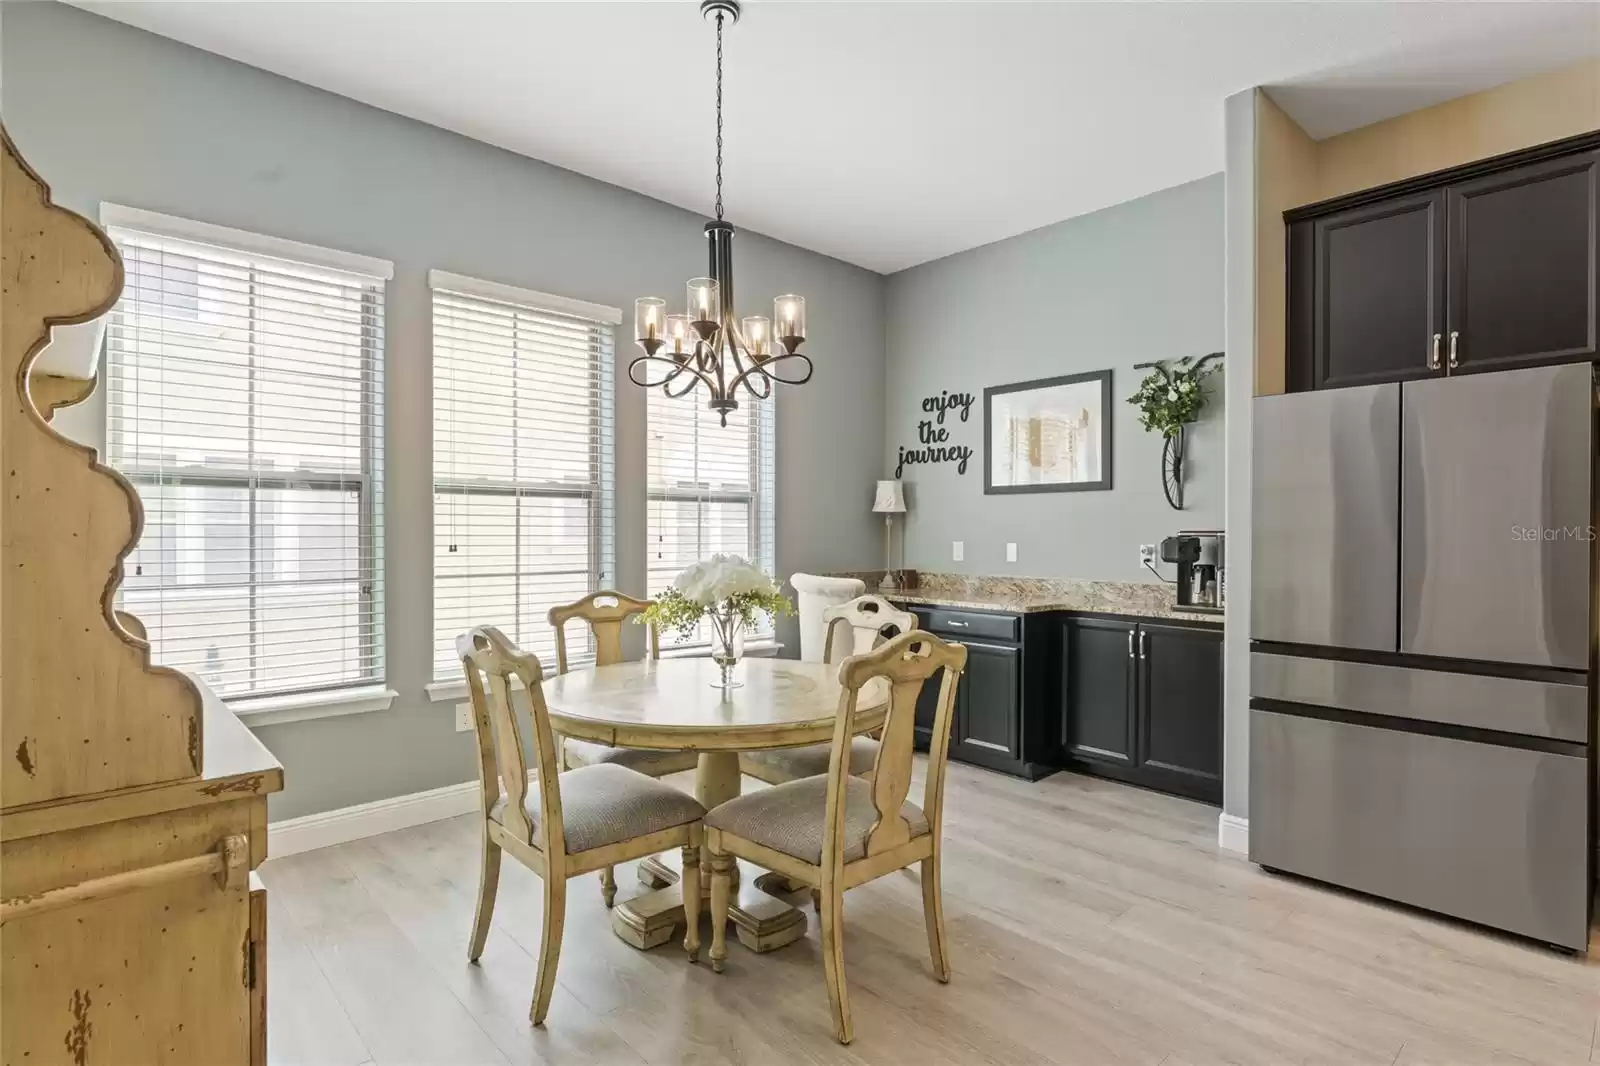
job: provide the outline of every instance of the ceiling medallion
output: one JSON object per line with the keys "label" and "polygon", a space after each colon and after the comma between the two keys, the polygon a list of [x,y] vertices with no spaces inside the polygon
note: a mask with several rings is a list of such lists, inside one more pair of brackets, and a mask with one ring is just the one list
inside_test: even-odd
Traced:
{"label": "ceiling medallion", "polygon": [[635,303],[635,339],[645,353],[629,363],[628,376],[635,384],[648,388],[661,388],[668,397],[684,397],[703,384],[709,394],[708,404],[726,426],[729,413],[738,409],[740,390],[759,400],[770,396],[775,383],[799,385],[809,381],[814,367],[808,357],[798,351],[806,336],[805,298],[791,294],[775,297],[772,318],[751,315],[740,320],[735,311],[732,260],[733,226],[724,220],[722,189],[722,92],[723,24],[737,22],[741,11],[738,0],[703,0],[700,13],[716,22],[716,219],[704,225],[709,247],[709,276],[691,279],[687,284],[687,312],[667,314],[664,299],[642,296]]}

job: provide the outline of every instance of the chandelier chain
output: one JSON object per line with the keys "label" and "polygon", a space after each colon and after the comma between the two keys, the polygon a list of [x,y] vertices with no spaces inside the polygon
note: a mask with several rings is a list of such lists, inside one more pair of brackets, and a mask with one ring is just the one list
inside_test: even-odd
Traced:
{"label": "chandelier chain", "polygon": [[723,198],[723,38],[724,17],[720,10],[716,16],[716,190],[715,213],[717,221],[722,221],[724,213]]}

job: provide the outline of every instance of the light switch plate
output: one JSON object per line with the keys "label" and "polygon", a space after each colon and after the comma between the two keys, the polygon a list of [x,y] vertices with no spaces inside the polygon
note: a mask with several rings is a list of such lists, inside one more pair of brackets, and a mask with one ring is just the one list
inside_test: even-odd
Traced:
{"label": "light switch plate", "polygon": [[1006,545],[1006,561],[1012,563],[1018,562],[1018,555],[1017,544],[1009,541]]}
{"label": "light switch plate", "polygon": [[470,702],[457,703],[455,710],[455,731],[460,732],[465,732],[473,730],[472,709]]}
{"label": "light switch plate", "polygon": [[957,562],[964,561],[964,541],[952,541],[952,560]]}

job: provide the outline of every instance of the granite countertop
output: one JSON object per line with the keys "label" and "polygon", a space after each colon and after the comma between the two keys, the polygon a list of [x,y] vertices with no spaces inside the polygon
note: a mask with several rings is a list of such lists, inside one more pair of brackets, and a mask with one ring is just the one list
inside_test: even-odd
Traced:
{"label": "granite countertop", "polygon": [[[1223,615],[1180,610],[1175,605],[1171,586],[1142,582],[1091,581],[923,574],[916,589],[884,594],[889,599],[910,604],[1023,613],[1051,611],[1075,611],[1182,620],[1222,626]],[[843,575],[865,579],[869,591],[876,591],[881,572]]]}

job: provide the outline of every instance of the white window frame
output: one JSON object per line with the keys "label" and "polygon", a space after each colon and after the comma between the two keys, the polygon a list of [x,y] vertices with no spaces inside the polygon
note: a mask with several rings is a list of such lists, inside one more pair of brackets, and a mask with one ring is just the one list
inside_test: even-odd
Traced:
{"label": "white window frame", "polygon": [[[247,695],[223,700],[250,727],[387,710],[399,693],[387,684],[385,596],[382,544],[385,518],[382,481],[384,441],[382,387],[376,387],[363,396],[363,422],[372,428],[373,452],[357,476],[328,479],[293,478],[293,487],[329,488],[358,487],[366,543],[372,545],[375,559],[362,568],[372,579],[371,645],[375,662],[375,678],[352,685],[315,686],[281,693]],[[386,283],[394,278],[392,261],[107,202],[100,204],[100,223],[105,230],[119,229],[206,246],[292,266],[309,266],[363,275]],[[263,478],[249,472],[196,465],[173,475],[169,469],[151,472],[135,467],[118,469],[134,485],[289,488],[288,479]],[[112,404],[106,402],[103,432],[108,453],[111,439]],[[381,366],[386,354],[381,341],[373,355]],[[380,314],[387,290],[378,296]]]}
{"label": "white window frame", "polygon": [[[449,482],[441,479],[436,466],[430,470],[430,501],[442,494],[577,498],[590,500],[589,573],[593,591],[616,585],[615,390],[615,339],[612,335],[612,359],[602,362],[596,403],[601,415],[595,420],[591,442],[591,454],[611,457],[609,479],[602,470],[593,489],[576,491],[568,484],[553,483],[543,492],[533,480],[497,483],[474,479],[452,488]],[[434,294],[442,292],[499,303],[522,310],[563,315],[614,329],[623,321],[621,309],[436,269],[428,272],[430,311],[434,305]],[[441,665],[434,661],[437,624],[438,575],[434,564],[430,564],[430,602],[429,641],[430,681],[424,689],[433,701],[460,699],[466,694],[464,681],[457,676],[437,673]],[[430,328],[430,369],[436,372],[437,364]],[[506,576],[514,582],[522,573],[518,571]],[[430,518],[431,528],[437,529],[437,519]]]}

